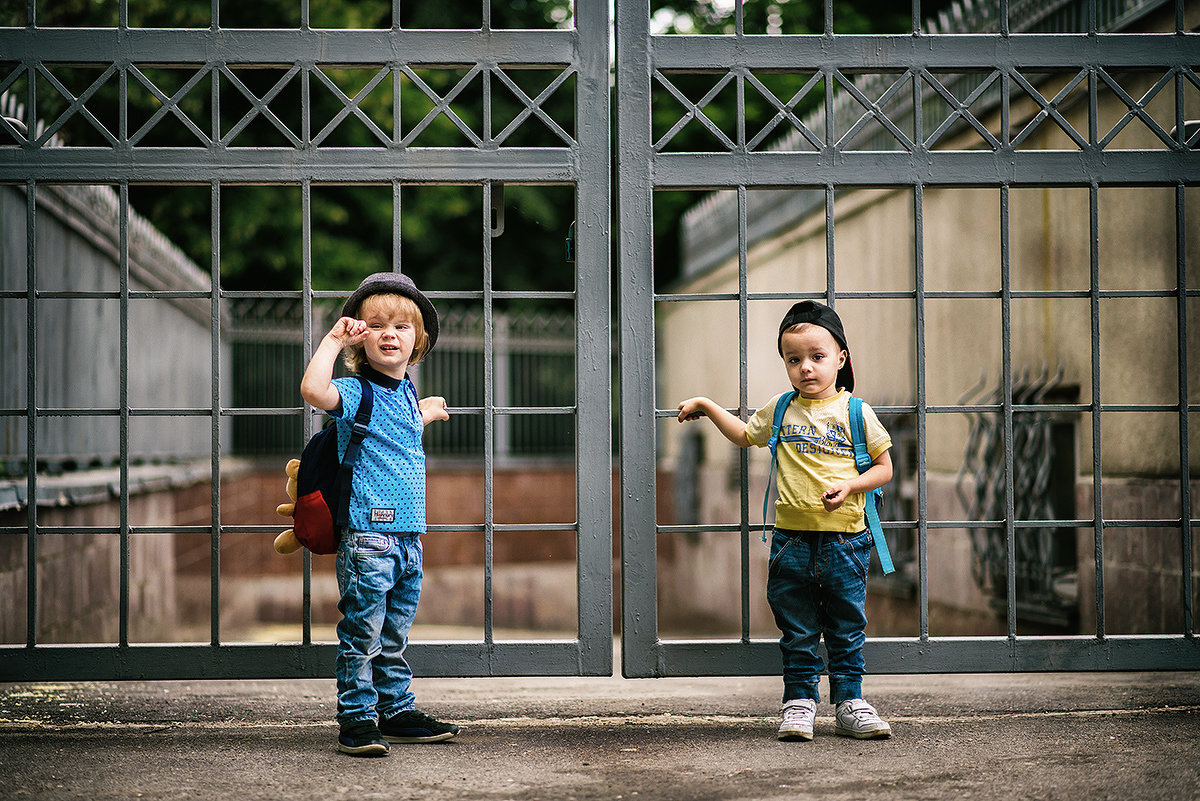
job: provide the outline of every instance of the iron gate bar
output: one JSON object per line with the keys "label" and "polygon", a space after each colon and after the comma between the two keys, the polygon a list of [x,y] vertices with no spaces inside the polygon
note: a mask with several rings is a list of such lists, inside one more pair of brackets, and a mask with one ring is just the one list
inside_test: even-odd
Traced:
{"label": "iron gate bar", "polygon": [[[30,463],[37,465],[37,447],[36,428],[37,410],[35,388],[37,384],[35,365],[37,365],[36,331],[37,317],[34,293],[26,291],[26,360],[26,385],[27,389],[26,422],[27,449]],[[36,565],[38,556],[37,527],[37,473],[35,469],[28,471],[26,486],[27,508],[26,555],[27,565]],[[28,570],[27,579],[27,630],[26,643],[29,648],[36,645],[37,621],[37,570]],[[33,243],[36,237],[36,183],[32,180],[26,180],[26,242]],[[35,287],[36,269],[36,247],[28,246],[27,250],[26,271],[26,288]]]}
{"label": "iron gate bar", "polygon": [[[1186,243],[1185,193],[1183,184],[1178,184],[1175,189],[1176,233],[1177,328],[1179,355],[1178,389],[1180,410],[1189,410],[1189,389],[1187,377],[1188,352],[1187,341],[1187,306]],[[1180,413],[1180,450],[1181,482],[1180,519],[1183,523],[1181,534],[1181,560],[1183,568],[1182,585],[1184,620],[1183,631],[1194,632],[1192,591],[1193,587],[1192,525],[1196,522],[1188,523],[1191,513],[1190,474],[1190,422],[1188,413]],[[1177,103],[1181,102],[1180,93],[1177,86]],[[1182,16],[1182,3],[1178,12]]]}
{"label": "iron gate bar", "polygon": [[[1090,398],[1092,406],[1099,405],[1101,398],[1100,345],[1100,299],[1098,293],[1100,284],[1099,223],[1099,184],[1093,181],[1089,187],[1089,285],[1091,289],[1089,306],[1091,379]],[[1094,407],[1090,414],[1092,434],[1092,462],[1095,578],[1096,636],[1102,639],[1106,634],[1104,595],[1105,576],[1104,569],[1102,459],[1101,414]]]}
{"label": "iron gate bar", "polygon": [[[1008,639],[1013,640],[1017,636],[1016,597],[1016,556],[1014,518],[1014,488],[1012,352],[1011,302],[1010,187],[1004,184],[1000,188],[1000,260],[1002,353],[1001,357],[1002,393],[1002,434],[1004,446],[1004,524],[1005,528],[1007,623]],[[1093,317],[1093,322],[1098,327],[1097,318]],[[1100,398],[1098,394],[1093,397],[1094,402]]]}
{"label": "iron gate bar", "polygon": [[[734,3],[736,34],[720,36],[649,35],[647,0],[617,0],[619,150],[622,393],[621,398],[624,675],[631,676],[777,674],[781,666],[777,643],[750,640],[747,622],[748,458],[739,454],[740,524],[658,525],[654,455],[640,443],[656,442],[656,421],[676,417],[674,410],[655,408],[655,315],[658,303],[737,301],[739,408],[728,410],[745,418],[747,409],[747,306],[751,300],[896,298],[913,301],[917,338],[916,406],[880,407],[879,411],[916,412],[918,520],[892,522],[887,528],[917,528],[920,624],[919,637],[868,640],[868,661],[875,672],[1163,669],[1200,667],[1200,648],[1192,632],[1190,503],[1186,457],[1181,469],[1181,516],[1173,520],[1106,520],[1103,514],[1100,459],[1101,412],[1164,411],[1180,415],[1180,435],[1186,438],[1188,413],[1196,410],[1181,383],[1179,404],[1104,404],[1100,396],[1099,300],[1111,297],[1174,297],[1183,338],[1187,303],[1198,291],[1185,288],[1184,187],[1200,184],[1200,163],[1183,142],[1183,88],[1200,85],[1194,68],[1195,36],[1183,34],[1183,2],[1177,2],[1174,34],[1097,34],[1097,8],[1088,4],[1088,35],[1009,34],[1007,2],[1002,1],[1000,35],[834,36],[828,0],[825,36],[746,36],[739,1]],[[1038,406],[1037,411],[1073,409],[1092,415],[1093,513],[1089,520],[1017,521],[1011,483],[1005,489],[1005,519],[994,521],[928,521],[926,472],[928,415],[982,410],[981,405],[930,406],[925,394],[924,305],[931,298],[998,298],[1002,316],[1004,395],[987,409],[1003,416],[1005,470],[1013,473],[1013,417],[1033,410],[1016,408],[1012,397],[1010,309],[1014,298],[1087,297],[1091,306],[1091,402]],[[656,559],[659,534],[713,531],[741,536],[742,631],[740,640],[659,640]],[[1097,634],[1093,637],[1017,637],[1015,532],[1044,525],[1093,527],[1096,559]],[[1186,581],[1183,636],[1108,636],[1103,615],[1103,529],[1132,526],[1181,528]],[[1008,636],[1000,638],[929,637],[927,531],[966,526],[1001,528],[1007,542]],[[722,254],[720,261],[737,263],[737,292],[654,293],[652,234],[653,193],[661,189],[702,190],[736,189],[737,253]],[[1091,282],[1088,291],[1014,291],[1009,280],[1009,190],[1019,186],[1085,186],[1089,188]],[[834,187],[912,187],[915,289],[907,292],[842,292],[836,287]],[[1174,186],[1176,193],[1178,287],[1174,291],[1113,291],[1099,289],[1099,186]],[[826,291],[747,292],[747,188],[825,188]],[[993,292],[929,292],[924,285],[924,192],[927,187],[996,187],[1001,197],[1001,290]],[[736,141],[711,152],[663,152],[649,136],[655,76],[674,95],[666,77],[678,71],[737,77]],[[913,139],[897,136],[903,152],[843,151],[834,128],[834,78],[849,72],[906,74],[912,82]],[[746,144],[744,83],[755,71],[812,72],[825,80],[823,132],[806,117],[797,128],[800,136],[824,135],[811,152],[751,152],[761,137]],[[934,151],[925,140],[921,112],[923,83],[936,86],[933,70],[986,71],[999,78],[1000,138],[987,137],[985,151]],[[1108,81],[1110,71],[1130,67],[1161,69],[1175,83],[1175,139],[1157,134],[1167,147],[1155,152],[1105,150],[1117,131],[1099,137],[1097,88],[1102,81],[1128,109],[1117,128],[1142,115],[1142,104]],[[1021,151],[1010,134],[1010,101],[1019,93],[1038,108],[1039,118],[1072,130],[1057,108],[1068,92],[1046,99],[1020,72],[1075,70],[1076,86],[1087,80],[1087,136],[1073,136],[1079,152]],[[880,115],[882,102],[858,92],[863,119]],[[696,103],[681,98],[687,117],[701,116],[715,89]],[[1186,372],[1186,350],[1180,350],[1179,372]],[[1123,658],[1141,649],[1143,660]]]}
{"label": "iron gate bar", "polygon": [[[609,675],[612,670],[611,348],[610,344],[608,14],[603,3],[576,9],[574,30],[496,31],[485,29],[491,13],[484,2],[484,31],[402,31],[222,30],[215,21],[210,30],[56,30],[35,27],[32,7],[26,29],[0,29],[6,87],[25,75],[29,113],[36,114],[38,79],[65,96],[68,107],[51,126],[76,115],[99,129],[112,148],[70,148],[32,119],[28,138],[5,121],[4,130],[17,137],[18,147],[0,149],[0,181],[23,183],[26,190],[26,289],[0,289],[0,297],[20,299],[26,306],[26,408],[0,411],[0,416],[26,416],[28,464],[38,464],[37,421],[49,417],[117,417],[120,425],[119,525],[39,527],[37,472],[27,471],[27,526],[0,529],[27,537],[26,646],[0,646],[0,680],[52,680],[219,677],[315,677],[332,675],[335,645],[311,641],[311,555],[303,559],[302,643],[270,646],[224,644],[220,624],[222,536],[275,533],[279,527],[221,524],[222,417],[302,415],[305,434],[313,432],[314,418],[303,408],[239,408],[220,405],[221,303],[238,297],[301,299],[305,354],[312,353],[313,301],[344,298],[347,293],[312,289],[311,195],[313,184],[381,184],[393,187],[393,262],[399,270],[401,189],[405,184],[471,184],[484,192],[484,233],[490,226],[491,187],[508,183],[576,187],[577,253],[574,291],[497,291],[491,287],[490,237],[484,236],[486,280],[482,292],[429,292],[432,299],[478,301],[489,315],[496,301],[533,298],[572,301],[576,309],[574,406],[500,407],[488,396],[483,407],[451,408],[454,413],[481,414],[489,431],[496,415],[574,414],[576,425],[576,519],[565,523],[497,524],[491,507],[494,437],[489,434],[485,458],[486,519],[482,525],[430,525],[431,533],[479,531],[487,543],[483,642],[412,643],[407,654],[419,674],[434,676],[545,675]],[[573,530],[576,533],[577,639],[495,642],[492,624],[491,547],[495,532]],[[38,643],[38,533],[115,534],[120,540],[119,642],[99,645],[50,645]],[[127,396],[129,300],[203,298],[210,304],[212,390],[209,408],[131,408]],[[38,408],[37,311],[44,299],[116,300],[121,305],[121,388],[116,409]],[[129,418],[207,415],[211,418],[211,526],[137,526],[129,520]],[[206,644],[130,644],[129,551],[132,536],[143,533],[207,533],[210,540],[210,642]],[[44,292],[37,287],[37,190],[40,182],[115,185],[120,193],[119,291]],[[133,290],[129,277],[128,185],[137,182],[209,185],[212,241],[209,290]],[[295,291],[227,292],[220,289],[222,187],[240,182],[299,186],[301,195],[301,288]],[[466,63],[481,77],[485,88],[508,86],[525,110],[497,136],[467,134],[470,147],[406,147],[399,126],[399,75],[420,81],[413,69],[455,68]],[[298,134],[279,121],[270,105],[283,87],[298,79],[302,106],[309,108],[312,70],[355,65],[376,67],[376,83],[393,74],[393,137],[376,148],[326,148],[313,141],[311,116],[304,112]],[[177,105],[204,77],[213,76],[208,122],[183,121],[201,145],[193,148],[138,147],[163,112],[131,133],[122,102],[115,131],[107,131],[86,106],[98,87],[115,76],[122,96],[128,91],[128,72],[172,113],[186,118]],[[498,148],[517,124],[538,119],[565,143],[563,147]],[[273,148],[227,146],[251,120],[276,127],[293,146]],[[46,66],[90,64],[100,63],[103,74],[76,98]],[[575,95],[572,137],[544,112],[540,104],[570,81]],[[560,69],[560,75],[531,99],[502,70],[522,66]],[[247,89],[233,70],[257,66],[282,67],[287,71],[262,98]],[[222,137],[220,76],[250,104],[250,111]],[[184,88],[168,96],[141,73],[141,66],[194,68]],[[337,89],[343,109],[339,119],[362,116],[358,101]],[[454,91],[444,96],[426,92],[436,107],[453,118]],[[484,122],[490,127],[491,95],[484,97]]]}
{"label": "iron gate bar", "polygon": [[234,64],[240,66],[275,66],[301,63],[331,67],[359,65],[404,64],[435,66],[497,62],[508,64],[577,64],[581,50],[594,44],[594,10],[581,3],[575,18],[581,24],[574,30],[441,30],[385,29],[373,30],[326,29],[126,29],[0,28],[0,50],[5,61],[18,61],[27,65],[42,63],[113,63],[123,67],[138,64],[194,66]]}
{"label": "iron gate bar", "polygon": [[1101,151],[1090,149],[1083,152],[1023,151],[1018,150],[941,152],[932,150],[919,156],[902,152],[761,153],[661,153],[654,158],[654,178],[658,188],[717,190],[734,184],[757,188],[781,188],[827,182],[850,187],[912,186],[919,182],[932,186],[1013,186],[1062,187],[1081,186],[1080,179],[1067,176],[1094,175],[1103,186],[1144,186],[1178,180],[1190,186],[1200,182],[1200,169],[1194,156],[1182,151]]}
{"label": "iron gate bar", "polygon": [[1020,34],[1006,37],[995,34],[881,34],[791,35],[775,36],[753,35],[650,35],[647,40],[653,70],[722,72],[734,67],[762,71],[825,71],[850,68],[864,72],[890,72],[942,70],[991,70],[1076,68],[1094,65],[1117,68],[1138,68],[1194,64],[1194,43],[1174,33]]}
{"label": "iron gate bar", "polygon": [[[927,474],[927,366],[924,348],[919,346],[916,351],[915,380],[918,502],[917,519],[918,627],[918,641],[929,641],[928,553]],[[925,343],[925,301],[927,297],[925,285],[924,262],[924,186],[917,184],[913,198],[914,225],[915,307],[914,322],[916,342]],[[833,263],[832,250],[828,266],[831,277],[827,279],[831,291],[834,285],[832,277]],[[923,141],[919,128],[921,121],[920,115],[914,115],[914,122],[918,127],[916,140]],[[831,205],[827,205],[828,220],[832,228],[833,212]],[[914,82],[914,105],[919,102],[918,89]]]}
{"label": "iron gate bar", "polygon": [[325,184],[370,183],[385,185],[397,179],[406,184],[479,184],[490,178],[512,184],[573,184],[579,179],[579,156],[562,149],[521,148],[502,153],[444,148],[414,148],[406,151],[347,148],[320,148],[315,150],[232,148],[157,148],[137,151],[133,162],[128,152],[105,149],[92,150],[48,148],[18,152],[0,147],[0,183],[32,178],[35,182],[101,184],[122,181],[133,183],[192,183],[215,178],[222,184],[297,184],[304,179]]}

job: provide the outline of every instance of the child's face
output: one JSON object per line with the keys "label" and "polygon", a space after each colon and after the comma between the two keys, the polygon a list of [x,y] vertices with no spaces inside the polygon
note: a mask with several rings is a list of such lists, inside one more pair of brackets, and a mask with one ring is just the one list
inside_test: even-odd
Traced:
{"label": "child's face", "polygon": [[365,357],[370,365],[381,373],[396,378],[403,378],[416,343],[417,328],[410,316],[405,313],[385,310],[378,304],[372,304],[369,297],[360,310],[369,332],[363,343]]}
{"label": "child's face", "polygon": [[837,392],[836,381],[838,372],[846,363],[846,353],[826,328],[812,324],[803,324],[784,333],[781,340],[783,357],[789,378],[793,386],[807,399],[821,399],[833,397]]}

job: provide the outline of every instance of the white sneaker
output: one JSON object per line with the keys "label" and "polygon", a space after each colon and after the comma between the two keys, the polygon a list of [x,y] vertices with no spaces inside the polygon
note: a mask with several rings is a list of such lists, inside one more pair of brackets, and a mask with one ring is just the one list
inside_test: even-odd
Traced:
{"label": "white sneaker", "polygon": [[875,709],[868,703],[861,699],[852,699],[841,702],[836,709],[836,719],[835,734],[860,739],[883,738],[891,737],[891,726],[879,717]]}
{"label": "white sneaker", "polygon": [[812,740],[816,703],[810,699],[794,699],[784,704],[782,708],[782,720],[777,736],[779,740]]}

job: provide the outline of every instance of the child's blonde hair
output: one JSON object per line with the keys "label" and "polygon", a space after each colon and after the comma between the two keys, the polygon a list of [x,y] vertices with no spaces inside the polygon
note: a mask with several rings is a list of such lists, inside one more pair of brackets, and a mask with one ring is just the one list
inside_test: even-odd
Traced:
{"label": "child's blonde hair", "polygon": [[[407,296],[391,293],[378,293],[366,297],[359,306],[358,313],[359,319],[365,319],[369,311],[393,318],[397,317],[406,319],[413,324],[416,334],[413,352],[408,362],[410,366],[419,363],[430,350],[430,340],[425,328],[422,314],[416,303]],[[343,354],[343,363],[349,371],[357,373],[366,362],[365,346],[361,343],[345,347]]]}

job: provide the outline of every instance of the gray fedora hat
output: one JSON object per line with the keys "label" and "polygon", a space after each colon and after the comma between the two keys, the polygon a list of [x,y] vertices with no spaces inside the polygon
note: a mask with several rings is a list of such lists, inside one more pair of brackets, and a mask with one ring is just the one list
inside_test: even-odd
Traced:
{"label": "gray fedora hat", "polygon": [[429,340],[429,351],[433,348],[439,334],[439,319],[436,310],[431,302],[417,287],[411,278],[401,273],[387,272],[379,272],[367,276],[349,297],[342,308],[341,316],[357,318],[362,303],[367,297],[377,294],[398,294],[412,299],[421,311],[424,327]]}

